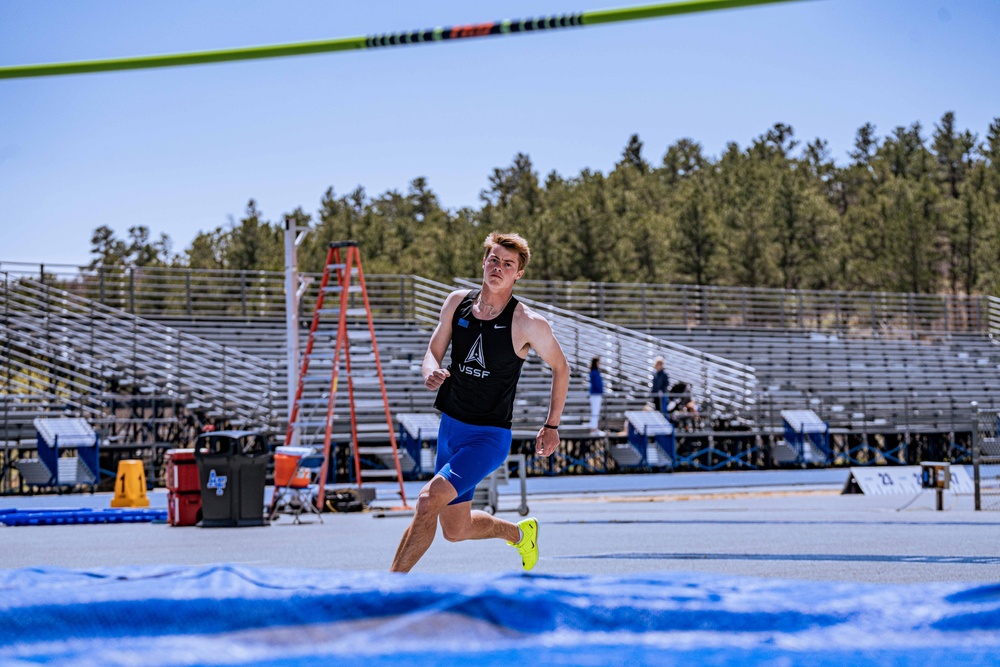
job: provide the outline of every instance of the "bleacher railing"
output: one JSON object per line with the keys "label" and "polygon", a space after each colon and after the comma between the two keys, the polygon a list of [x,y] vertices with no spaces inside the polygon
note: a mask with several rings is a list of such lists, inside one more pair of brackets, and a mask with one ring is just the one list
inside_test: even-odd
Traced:
{"label": "bleacher railing", "polygon": [[[285,319],[284,273],[276,271],[244,271],[150,267],[103,267],[91,268],[60,264],[34,264],[14,262],[0,262],[0,269],[14,278],[28,278],[105,306],[143,317],[198,319]],[[401,319],[405,317],[404,309],[409,302],[408,288],[412,277],[404,275],[365,276],[373,314],[384,319]],[[307,289],[300,302],[301,313],[310,314],[314,309],[316,294],[314,289]],[[318,280],[320,274],[302,273],[304,280]]]}
{"label": "bleacher railing", "polygon": [[[133,383],[157,385],[158,390],[197,398],[210,406],[210,411],[247,427],[263,426],[271,421],[275,370],[266,361],[179,331],[33,280],[0,274],[0,315],[6,328],[64,350],[66,354],[83,355],[100,363],[108,362],[122,379]],[[43,350],[39,347],[39,358],[44,359]]]}
{"label": "bleacher railing", "polygon": [[[633,329],[681,327],[804,330],[837,332],[843,334],[910,337],[928,334],[1000,333],[1000,301],[992,296],[751,288],[664,284],[601,283],[558,281],[521,280],[518,285],[518,293],[537,302]],[[284,318],[284,273],[279,271],[245,271],[144,267],[80,267],[72,265],[0,262],[0,269],[13,276],[31,278],[133,315],[194,318]],[[385,318],[405,317],[412,305],[412,276],[366,275],[374,315]],[[313,296],[308,291],[302,302],[303,312],[311,312]],[[302,274],[306,278],[318,278],[318,274]]]}
{"label": "bleacher railing", "polygon": [[971,295],[934,295],[903,293],[802,290],[661,284],[596,283],[553,281],[521,280],[518,284],[519,294],[598,319],[634,328],[682,327],[801,330],[836,332],[843,334],[910,337],[921,334],[985,333],[1000,329],[1000,308],[993,297]]}
{"label": "bleacher railing", "polygon": [[[755,402],[757,381],[752,367],[586,316],[529,298],[521,294],[519,281],[518,299],[547,317],[572,368],[585,374],[593,357],[600,357],[602,376],[611,389],[639,400],[648,399],[654,359],[659,356],[664,357],[664,367],[673,382],[684,381],[691,385],[691,394],[697,402],[703,405],[710,403],[717,414],[733,417],[747,416]],[[456,285],[471,288],[479,287],[481,282],[456,278]]]}
{"label": "bleacher railing", "polygon": [[92,363],[62,346],[52,344],[33,335],[15,331],[0,321],[0,346],[4,355],[0,369],[3,387],[4,414],[0,421],[7,423],[10,412],[27,411],[39,409],[93,417],[104,414],[104,407],[96,397],[106,369],[104,364]]}

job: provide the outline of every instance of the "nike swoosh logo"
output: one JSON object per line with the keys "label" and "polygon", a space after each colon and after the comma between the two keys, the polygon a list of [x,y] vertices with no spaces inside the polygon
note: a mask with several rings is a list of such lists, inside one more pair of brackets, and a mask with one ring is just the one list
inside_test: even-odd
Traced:
{"label": "nike swoosh logo", "polygon": [[506,326],[496,325],[494,325],[494,328],[497,329],[503,329],[507,328]]}

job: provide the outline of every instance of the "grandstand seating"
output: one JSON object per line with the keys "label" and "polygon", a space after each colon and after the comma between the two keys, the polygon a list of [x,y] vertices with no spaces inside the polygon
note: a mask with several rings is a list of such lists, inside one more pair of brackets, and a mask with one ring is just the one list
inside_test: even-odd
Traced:
{"label": "grandstand seating", "polygon": [[27,438],[34,418],[60,414],[84,417],[113,441],[120,438],[155,443],[161,424],[173,428],[174,434],[164,438],[164,444],[175,443],[176,425],[193,414],[242,426],[268,423],[274,370],[261,360],[189,336],[185,337],[164,326],[27,279],[4,281],[0,293],[3,317],[0,323],[0,343],[4,350],[0,420],[4,440],[18,442]]}
{"label": "grandstand seating", "polygon": [[1000,386],[1000,344],[985,336],[966,334],[913,339],[839,335],[822,333],[729,329],[695,329],[661,328],[652,331],[655,335],[744,362],[754,368],[761,387],[756,420],[759,425],[779,426],[781,409],[813,409],[834,428],[858,430],[968,428],[972,401],[983,409],[1000,408],[996,387]]}
{"label": "grandstand seating", "polygon": [[[711,417],[773,435],[780,434],[782,410],[812,410],[831,426],[831,433],[893,433],[968,429],[972,401],[982,408],[1000,410],[996,389],[1000,375],[1000,344],[986,333],[994,320],[995,300],[962,302],[937,308],[937,297],[832,294],[824,303],[822,294],[789,291],[699,290],[699,312],[719,315],[701,323],[682,313],[692,305],[683,291],[678,302],[684,326],[678,326],[667,301],[657,306],[646,294],[665,295],[665,286],[597,287],[574,289],[573,299],[554,299],[563,309],[547,307],[548,288],[520,284],[518,294],[549,317],[572,362],[572,380],[562,421],[564,434],[586,436],[589,410],[586,376],[591,355],[602,355],[607,389],[603,428],[615,432],[624,426],[626,412],[642,409],[655,355],[666,354],[671,378],[691,382],[694,395]],[[239,275],[233,286],[220,277],[185,274],[179,282],[164,269],[151,288],[129,269],[127,290],[112,291],[105,275],[99,287],[83,281],[66,285],[82,293],[110,300],[144,318],[23,279],[15,281],[23,294],[8,303],[35,308],[22,317],[16,307],[0,320],[0,337],[9,365],[31,366],[31,372],[6,373],[0,408],[8,441],[29,437],[34,417],[66,414],[121,424],[150,418],[149,413],[130,414],[126,398],[143,395],[152,402],[185,399],[185,406],[215,414],[238,413],[245,422],[264,413],[261,397],[270,396],[265,422],[280,443],[287,413],[285,323],[282,316],[280,274]],[[433,394],[422,387],[420,366],[442,298],[452,287],[411,276],[368,276],[368,288],[376,292],[376,332],[392,413],[432,412]],[[525,363],[515,405],[514,436],[529,440],[547,411],[551,375],[534,353]],[[358,387],[357,402],[361,426],[385,421],[377,385]],[[225,309],[226,298],[212,296],[213,279],[224,282],[237,307]],[[346,433],[346,403],[338,400],[338,439]],[[226,374],[237,391],[221,398],[217,380]],[[616,324],[578,315],[572,309],[576,303],[586,315],[607,314]],[[842,316],[851,302],[853,320],[865,323],[853,330]],[[370,360],[359,357],[358,376],[374,371]],[[321,394],[306,394],[303,406],[322,404]],[[171,359],[169,348],[197,343]],[[639,331],[622,328],[640,321],[647,325]],[[108,409],[115,395],[122,399],[120,408]],[[184,363],[183,374],[170,366]],[[305,294],[303,311],[313,297]]]}

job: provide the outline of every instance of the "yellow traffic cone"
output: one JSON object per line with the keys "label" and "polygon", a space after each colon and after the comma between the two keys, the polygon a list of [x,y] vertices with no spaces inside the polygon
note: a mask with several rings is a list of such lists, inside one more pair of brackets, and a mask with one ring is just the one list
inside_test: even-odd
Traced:
{"label": "yellow traffic cone", "polygon": [[111,502],[111,507],[149,507],[150,503],[146,493],[146,481],[143,462],[139,460],[123,460],[119,462],[115,486],[115,495]]}

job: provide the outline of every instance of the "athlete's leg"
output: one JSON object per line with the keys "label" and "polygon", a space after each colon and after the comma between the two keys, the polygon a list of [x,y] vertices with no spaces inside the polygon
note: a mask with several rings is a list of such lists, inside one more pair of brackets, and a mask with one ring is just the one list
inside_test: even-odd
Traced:
{"label": "athlete's leg", "polygon": [[411,523],[404,533],[394,558],[391,571],[396,572],[408,572],[416,564],[432,543],[436,533],[439,513],[457,496],[457,492],[450,482],[437,474],[420,492],[415,504],[415,514]]}
{"label": "athlete's leg", "polygon": [[440,474],[451,482],[457,494],[448,506],[440,511],[440,522],[444,537],[452,542],[473,539],[503,538],[509,541],[519,541],[517,525],[494,517],[486,512],[470,509],[477,485],[499,467],[505,465],[510,448],[511,434],[509,430],[490,427],[465,427],[466,440],[461,448],[457,449],[445,466],[440,469]]}
{"label": "athlete's leg", "polygon": [[471,509],[471,501],[467,501],[445,507],[440,513],[440,522],[444,538],[450,542],[495,538],[501,538],[509,542],[517,542],[520,538],[519,530],[516,524],[500,519],[483,511]]}

